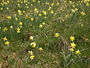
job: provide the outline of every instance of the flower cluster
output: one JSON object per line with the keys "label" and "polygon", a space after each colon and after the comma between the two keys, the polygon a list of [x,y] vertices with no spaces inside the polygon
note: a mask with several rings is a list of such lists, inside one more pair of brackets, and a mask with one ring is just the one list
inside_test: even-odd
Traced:
{"label": "flower cluster", "polygon": [[70,42],[71,40],[70,49],[68,49],[72,52],[76,51],[75,52],[75,54],[80,55],[82,53],[78,50],[75,51],[76,46],[77,46],[74,41],[75,41],[75,37],[74,36],[70,36]]}

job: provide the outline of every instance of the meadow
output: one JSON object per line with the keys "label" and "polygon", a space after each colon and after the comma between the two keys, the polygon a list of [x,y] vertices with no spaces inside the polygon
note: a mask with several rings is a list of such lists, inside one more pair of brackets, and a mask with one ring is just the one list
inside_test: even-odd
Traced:
{"label": "meadow", "polygon": [[0,68],[90,68],[90,0],[0,0]]}

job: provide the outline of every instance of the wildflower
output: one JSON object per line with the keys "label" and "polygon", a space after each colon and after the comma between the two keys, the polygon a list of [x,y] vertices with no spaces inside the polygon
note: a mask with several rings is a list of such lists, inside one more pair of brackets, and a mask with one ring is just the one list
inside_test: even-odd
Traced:
{"label": "wildflower", "polygon": [[17,33],[20,33],[20,30],[17,30]]}
{"label": "wildflower", "polygon": [[19,15],[23,15],[22,14],[21,10],[18,10]]}
{"label": "wildflower", "polygon": [[40,3],[40,1],[37,2]]}
{"label": "wildflower", "polygon": [[4,8],[0,8],[2,11],[3,9]]}
{"label": "wildflower", "polygon": [[49,7],[48,10],[51,10],[51,7]]}
{"label": "wildflower", "polygon": [[32,0],[32,2],[36,2],[36,0]]}
{"label": "wildflower", "polygon": [[81,53],[78,49],[75,53],[75,54],[80,55]]}
{"label": "wildflower", "polygon": [[20,31],[20,28],[18,26],[17,30]]}
{"label": "wildflower", "polygon": [[72,52],[74,51],[74,48],[72,48],[68,49]]}
{"label": "wildflower", "polygon": [[5,26],[3,30],[4,32],[8,30],[7,26],[6,28]]}
{"label": "wildflower", "polygon": [[42,51],[44,49],[40,47],[39,50]]}
{"label": "wildflower", "polygon": [[71,47],[74,48],[75,48],[76,44],[75,43],[71,43]]}
{"label": "wildflower", "polygon": [[5,37],[2,39],[5,41],[8,39]]}
{"label": "wildflower", "polygon": [[46,19],[48,17],[45,16],[44,18]]}
{"label": "wildflower", "polygon": [[36,57],[33,55],[29,57],[31,58],[30,59],[32,60]]}
{"label": "wildflower", "polygon": [[54,3],[52,3],[51,6],[54,6]]}
{"label": "wildflower", "polygon": [[28,14],[27,16],[26,14],[25,18],[29,18]]}
{"label": "wildflower", "polygon": [[22,22],[19,22],[19,25],[22,25]]}
{"label": "wildflower", "polygon": [[55,13],[53,12],[55,11],[51,10],[51,14]]}
{"label": "wildflower", "polygon": [[20,4],[18,4],[18,7],[20,7]]}
{"label": "wildflower", "polygon": [[7,41],[6,40],[5,45],[9,45],[10,43],[11,42]]}
{"label": "wildflower", "polygon": [[41,28],[44,26],[41,24],[38,26]]}
{"label": "wildflower", "polygon": [[40,16],[42,16],[41,12],[39,15]]}
{"label": "wildflower", "polygon": [[34,11],[38,11],[37,7],[36,9],[35,7]]}
{"label": "wildflower", "polygon": [[23,12],[24,13],[25,13],[24,9]]}
{"label": "wildflower", "polygon": [[10,3],[10,1],[7,1],[7,3]]}
{"label": "wildflower", "polygon": [[70,10],[74,13],[75,13],[75,10],[73,9]]}
{"label": "wildflower", "polygon": [[33,55],[33,51],[28,51],[28,54]]}
{"label": "wildflower", "polygon": [[18,18],[15,18],[16,21],[18,21]]}
{"label": "wildflower", "polygon": [[76,9],[75,7],[75,11],[78,11],[77,7]]}
{"label": "wildflower", "polygon": [[30,5],[33,6],[33,4]]}
{"label": "wildflower", "polygon": [[21,10],[18,10],[18,13],[21,13]]}
{"label": "wildflower", "polygon": [[11,16],[7,16],[7,19],[11,19]]}
{"label": "wildflower", "polygon": [[20,33],[20,28],[18,26],[17,31],[17,33]]}
{"label": "wildflower", "polygon": [[6,9],[8,10],[10,8],[7,7]]}
{"label": "wildflower", "polygon": [[35,20],[33,19],[35,18],[31,18],[31,21]]}
{"label": "wildflower", "polygon": [[11,24],[10,28],[13,29],[13,26]]}
{"label": "wildflower", "polygon": [[43,10],[42,12],[45,16],[47,14],[46,11]]}
{"label": "wildflower", "polygon": [[90,0],[84,0],[85,3],[89,2]]}
{"label": "wildflower", "polygon": [[19,28],[22,28],[22,26],[19,26]]}
{"label": "wildflower", "polygon": [[81,12],[81,15],[84,15],[82,16],[87,15],[83,12]]}
{"label": "wildflower", "polygon": [[58,5],[60,5],[59,1],[57,4]]}
{"label": "wildflower", "polygon": [[49,5],[48,1],[47,3],[46,1],[46,5]]}
{"label": "wildflower", "polygon": [[85,26],[83,25],[85,24],[81,24],[81,27]]}
{"label": "wildflower", "polygon": [[33,36],[31,36],[30,35],[29,40],[33,40]]}
{"label": "wildflower", "polygon": [[74,41],[75,39],[75,37],[74,36],[70,36],[70,41]]}
{"label": "wildflower", "polygon": [[44,25],[45,25],[45,22],[41,23]]}
{"label": "wildflower", "polygon": [[89,6],[89,3],[86,3],[86,6]]}
{"label": "wildflower", "polygon": [[0,29],[2,29],[1,26]]}
{"label": "wildflower", "polygon": [[30,45],[34,48],[36,47],[36,43],[34,42],[33,41]]}
{"label": "wildflower", "polygon": [[54,33],[56,34],[53,36],[58,37],[61,35],[59,33]]}

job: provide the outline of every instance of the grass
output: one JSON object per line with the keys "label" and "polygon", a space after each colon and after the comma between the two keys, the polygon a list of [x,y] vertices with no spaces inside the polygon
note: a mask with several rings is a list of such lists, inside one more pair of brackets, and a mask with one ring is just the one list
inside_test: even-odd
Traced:
{"label": "grass", "polygon": [[[15,0],[17,1],[11,0],[6,0],[3,2],[4,1],[0,1],[0,67],[3,68],[90,68],[90,46],[89,48],[90,42],[90,8],[90,0],[89,0],[86,2],[83,1],[85,0],[77,1],[78,0],[73,1],[53,0],[35,0],[35,3],[34,0]],[[71,45],[70,45],[72,42],[76,44],[76,47],[75,47],[73,52],[70,51]],[[77,50],[81,50],[80,51],[81,54],[75,54]],[[70,38],[72,36],[76,39],[73,41],[71,41]],[[55,37],[55,35],[57,32],[60,36]],[[7,40],[3,40],[4,37],[8,38],[7,39]],[[6,41],[9,41],[10,44],[6,43],[5,45]],[[33,39],[29,39],[32,35]],[[32,53],[30,52],[29,54],[29,51],[32,51]],[[30,57],[35,56],[32,58]],[[35,43],[35,44],[32,43],[36,42]],[[20,23],[21,21],[21,25]]]}

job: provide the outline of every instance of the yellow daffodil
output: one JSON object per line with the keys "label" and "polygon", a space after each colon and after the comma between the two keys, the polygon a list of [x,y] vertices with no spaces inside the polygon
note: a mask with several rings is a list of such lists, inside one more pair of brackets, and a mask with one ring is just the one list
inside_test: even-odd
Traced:
{"label": "yellow daffodil", "polygon": [[0,29],[2,29],[1,26]]}
{"label": "yellow daffodil", "polygon": [[2,11],[3,9],[4,8],[0,8]]}
{"label": "yellow daffodil", "polygon": [[33,41],[30,45],[34,48],[36,47],[36,43],[34,42]]}
{"label": "yellow daffodil", "polygon": [[75,53],[75,54],[80,55],[81,53],[78,49]]}
{"label": "yellow daffodil", "polygon": [[45,25],[45,22],[43,22],[42,25]]}
{"label": "yellow daffodil", "polygon": [[11,42],[7,41],[6,40],[5,45],[9,45],[10,43]]}
{"label": "yellow daffodil", "polygon": [[77,7],[76,9],[75,7],[75,11],[78,11]]}
{"label": "yellow daffodil", "polygon": [[36,2],[36,0],[32,0],[32,2]]}
{"label": "yellow daffodil", "polygon": [[20,28],[18,26],[17,30],[20,31]]}
{"label": "yellow daffodil", "polygon": [[60,5],[59,1],[57,4],[58,5]]}
{"label": "yellow daffodil", "polygon": [[8,39],[5,37],[2,39],[5,41]]}
{"label": "yellow daffodil", "polygon": [[54,6],[54,3],[52,3],[51,6]]}
{"label": "yellow daffodil", "polygon": [[51,10],[51,7],[49,7],[48,10]]}
{"label": "yellow daffodil", "polygon": [[19,26],[20,30],[22,27],[23,26]]}
{"label": "yellow daffodil", "polygon": [[39,15],[40,16],[42,16],[41,12]]}
{"label": "yellow daffodil", "polygon": [[59,33],[54,33],[56,34],[53,36],[58,37],[61,35]]}
{"label": "yellow daffodil", "polygon": [[47,13],[47,12],[43,10],[42,12],[45,16]]}
{"label": "yellow daffodil", "polygon": [[19,21],[19,25],[22,25],[24,23],[20,22]]}
{"label": "yellow daffodil", "polygon": [[86,6],[89,6],[90,4],[88,3],[86,3]]}
{"label": "yellow daffodil", "polygon": [[17,33],[20,33],[20,30],[17,30]]}
{"label": "yellow daffodil", "polygon": [[75,43],[71,43],[71,47],[74,48],[76,47],[76,44]]}
{"label": "yellow daffodil", "polygon": [[11,16],[7,16],[7,19],[11,19],[12,17]]}
{"label": "yellow daffodil", "polygon": [[70,36],[70,41],[74,41],[75,39],[75,37],[74,36]]}
{"label": "yellow daffodil", "polygon": [[86,15],[85,12],[81,12],[81,15],[84,15],[82,16]]}
{"label": "yellow daffodil", "polygon": [[75,10],[73,9],[70,10],[74,13],[75,13]]}
{"label": "yellow daffodil", "polygon": [[22,10],[18,10],[18,14],[21,15],[23,15],[21,11]]}
{"label": "yellow daffodil", "polygon": [[10,8],[7,7],[6,9],[8,10]]}
{"label": "yellow daffodil", "polygon": [[37,2],[40,3],[40,1]]}
{"label": "yellow daffodil", "polygon": [[36,57],[33,55],[29,57],[31,58],[30,59],[32,60]]}
{"label": "yellow daffodil", "polygon": [[15,18],[16,21],[18,21],[18,18]]}
{"label": "yellow daffodil", "polygon": [[84,0],[85,3],[89,2],[90,0]]}
{"label": "yellow daffodil", "polygon": [[41,28],[44,26],[41,24],[38,26]]}
{"label": "yellow daffodil", "polygon": [[35,20],[33,19],[35,18],[31,18],[31,21]]}
{"label": "yellow daffodil", "polygon": [[31,36],[30,35],[29,40],[33,40],[33,36]]}
{"label": "yellow daffodil", "polygon": [[34,11],[38,11],[37,7],[36,9],[35,7]]}
{"label": "yellow daffodil", "polygon": [[33,55],[33,51],[28,51],[28,54]]}
{"label": "yellow daffodil", "polygon": [[46,19],[48,17],[45,16],[44,18]]}
{"label": "yellow daffodil", "polygon": [[39,50],[42,51],[44,49],[40,47]]}
{"label": "yellow daffodil", "polygon": [[55,11],[51,10],[51,14],[55,13],[53,12]]}
{"label": "yellow daffodil", "polygon": [[17,33],[20,33],[20,29],[21,30],[18,26],[17,31]]}
{"label": "yellow daffodil", "polygon": [[68,49],[72,52],[74,51],[74,48],[72,48]]}
{"label": "yellow daffodil", "polygon": [[13,29],[13,26],[11,24],[10,28]]}
{"label": "yellow daffodil", "polygon": [[5,26],[3,30],[4,32],[8,30],[7,26],[6,28]]}

